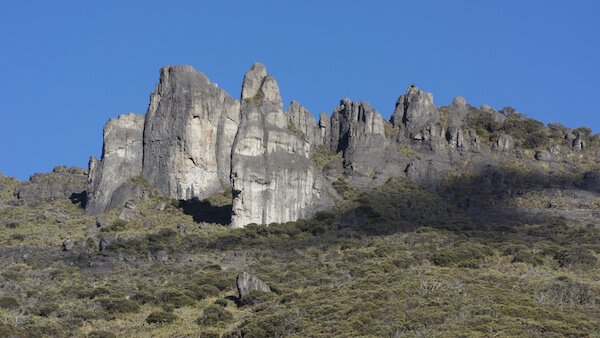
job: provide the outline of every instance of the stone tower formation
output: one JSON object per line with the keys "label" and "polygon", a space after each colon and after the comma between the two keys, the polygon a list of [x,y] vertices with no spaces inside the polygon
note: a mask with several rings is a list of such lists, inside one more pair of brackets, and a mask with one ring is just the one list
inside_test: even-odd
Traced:
{"label": "stone tower formation", "polygon": [[[168,66],[161,69],[159,82],[151,96],[146,115],[127,114],[108,121],[104,128],[104,144],[101,160],[91,158],[89,165],[86,214],[93,215],[104,213],[142,194],[141,182],[149,185],[162,195],[181,200],[204,199],[224,191],[232,191],[231,227],[243,227],[249,224],[281,223],[309,218],[319,211],[332,208],[340,197],[331,185],[338,180],[344,180],[359,190],[385,183],[391,177],[404,176],[428,188],[436,189],[449,169],[461,173],[478,172],[508,155],[521,157],[527,155],[515,147],[515,139],[501,131],[492,139],[484,140],[468,125],[468,119],[473,110],[500,124],[515,111],[507,108],[499,112],[486,105],[478,109],[469,105],[463,97],[456,97],[450,106],[436,107],[432,95],[412,85],[397,100],[389,122],[366,102],[355,102],[347,98],[342,99],[331,115],[321,113],[318,123],[311,113],[298,102],[292,101],[288,109],[284,110],[277,82],[266,70],[265,65],[256,63],[246,73],[243,80],[240,99],[235,99],[190,66]],[[586,147],[585,138],[578,130],[565,130],[564,139],[572,143],[571,151],[580,151]],[[560,159],[566,152],[556,144],[551,144],[542,156],[535,155],[535,160]],[[340,159],[337,165],[317,166],[312,155],[324,153]]]}

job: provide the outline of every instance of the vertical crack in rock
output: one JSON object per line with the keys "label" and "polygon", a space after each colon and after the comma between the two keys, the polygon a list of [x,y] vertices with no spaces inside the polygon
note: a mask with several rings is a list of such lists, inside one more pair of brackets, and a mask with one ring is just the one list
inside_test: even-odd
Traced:
{"label": "vertical crack in rock", "polygon": [[312,216],[316,211],[332,206],[327,190],[328,185],[309,158],[310,143],[288,128],[289,118],[284,112],[277,82],[272,76],[267,75],[265,67],[261,64],[256,64],[245,74],[242,88],[241,117],[239,127],[232,150],[231,179],[234,195],[231,227],[238,228],[252,223],[264,224],[293,221]]}

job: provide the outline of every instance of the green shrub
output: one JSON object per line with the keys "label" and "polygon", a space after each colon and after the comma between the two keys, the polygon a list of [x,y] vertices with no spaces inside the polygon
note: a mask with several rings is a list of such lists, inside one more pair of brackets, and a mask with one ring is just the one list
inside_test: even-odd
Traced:
{"label": "green shrub", "polygon": [[548,135],[548,131],[544,126],[544,124],[536,120],[532,119],[516,114],[512,114],[503,122],[502,130],[513,137],[516,140],[520,142],[520,146],[531,149],[536,148],[544,147],[548,146],[550,140]]}
{"label": "green shrub", "polygon": [[169,290],[164,292],[159,295],[158,299],[163,305],[170,306],[176,308],[187,306],[191,306],[195,304],[195,300],[187,295],[177,290]]}
{"label": "green shrub", "polygon": [[142,305],[147,304],[153,303],[156,301],[155,297],[151,295],[151,294],[144,291],[140,291],[140,292],[134,294],[131,298],[133,300]]}
{"label": "green shrub", "polygon": [[8,324],[0,323],[0,337],[26,337],[25,332],[21,329]]}
{"label": "green shrub", "polygon": [[463,243],[462,245],[452,248],[445,248],[438,251],[433,254],[431,260],[434,264],[439,266],[473,268],[479,268],[479,264],[486,256],[491,254],[490,249],[480,245],[472,243]]}
{"label": "green shrub", "polygon": [[102,307],[109,313],[115,314],[116,313],[136,313],[140,311],[140,307],[137,303],[133,301],[128,299],[108,298],[104,298],[99,300]]}
{"label": "green shrub", "polygon": [[559,264],[561,267],[576,266],[586,266],[588,267],[595,266],[597,262],[597,258],[592,251],[586,248],[572,248],[565,250],[561,250],[555,253],[554,258]]}
{"label": "green shrub", "polygon": [[178,319],[178,318],[175,314],[164,312],[159,311],[151,313],[146,319],[146,322],[150,324],[162,324],[171,323]]}
{"label": "green shrub", "polygon": [[218,333],[213,331],[200,331],[198,337],[205,338],[219,338],[222,336]]}
{"label": "green shrub", "polygon": [[19,227],[19,223],[15,222],[10,222],[6,224],[5,227],[11,229],[15,229]]}
{"label": "green shrub", "polygon": [[119,220],[115,220],[112,224],[107,227],[101,229],[102,232],[114,231],[116,232],[125,230],[128,226],[129,223],[126,221],[118,219]]}
{"label": "green shrub", "polygon": [[11,297],[0,297],[0,308],[9,309],[14,309],[19,307],[19,303],[15,298]]}
{"label": "green shrub", "polygon": [[218,297],[220,294],[220,289],[212,285],[205,284],[200,286],[200,290],[202,291],[205,296],[205,298],[210,297]]}
{"label": "green shrub", "polygon": [[172,249],[177,243],[179,236],[175,230],[171,229],[161,229],[157,234],[151,234],[147,236],[148,245],[148,249],[152,251],[165,250]]}
{"label": "green shrub", "polygon": [[22,241],[24,241],[26,237],[24,236],[26,235],[20,234],[12,234],[10,237],[11,240]]}
{"label": "green shrub", "polygon": [[35,309],[34,313],[35,313],[39,316],[44,317],[48,317],[59,309],[58,305],[51,303],[47,304],[44,304]]}
{"label": "green shrub", "polygon": [[116,338],[118,337],[114,334],[110,332],[104,331],[93,331],[89,333],[87,337],[90,338]]}
{"label": "green shrub", "polygon": [[111,294],[110,290],[106,288],[102,287],[97,287],[99,288],[94,288],[90,290],[81,290],[76,292],[76,297],[80,298],[94,299],[101,296],[107,296]]}
{"label": "green shrub", "polygon": [[228,311],[218,306],[211,305],[203,310],[203,313],[196,321],[198,325],[205,326],[222,326],[227,323],[233,320],[233,315]]}
{"label": "green shrub", "polygon": [[276,295],[270,292],[258,291],[252,291],[246,295],[239,300],[240,307],[241,306],[250,306],[260,304],[265,302],[270,301],[276,298]]}
{"label": "green shrub", "polygon": [[227,300],[220,298],[218,299],[216,299],[213,304],[223,307],[227,307],[228,303]]}
{"label": "green shrub", "polygon": [[484,140],[489,140],[493,138],[500,127],[499,123],[495,121],[491,113],[482,111],[474,107],[470,107],[469,112],[467,119],[467,126],[475,131],[480,138]]}

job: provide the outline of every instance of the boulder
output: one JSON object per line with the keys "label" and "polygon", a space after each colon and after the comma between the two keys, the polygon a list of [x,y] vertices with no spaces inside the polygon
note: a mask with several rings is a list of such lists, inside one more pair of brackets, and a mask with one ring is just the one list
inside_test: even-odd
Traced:
{"label": "boulder", "polygon": [[274,222],[281,223],[311,217],[315,212],[333,205],[327,194],[328,184],[309,157],[310,145],[307,141],[288,129],[288,117],[283,110],[278,86],[275,79],[266,73],[265,66],[256,63],[245,75],[242,89],[241,118],[238,132],[233,146],[231,164],[231,179],[233,190],[233,199],[231,227],[238,228],[251,223],[266,224]]}
{"label": "boulder", "polygon": [[[124,201],[136,197],[134,193],[127,194],[128,188],[119,189],[131,179],[140,176],[142,172],[144,115],[130,113],[108,121],[104,128],[104,146],[101,160],[91,157],[89,164],[88,187],[88,199],[85,210],[85,215],[98,215],[121,205]],[[115,195],[117,190],[121,191]]]}
{"label": "boulder", "polygon": [[144,178],[163,195],[186,200],[197,198],[201,200],[225,189],[230,189],[230,162],[232,145],[239,125],[240,104],[215,84],[210,82],[207,77],[190,66],[169,66],[161,69],[160,81],[151,97],[144,128],[143,171]]}
{"label": "boulder", "polygon": [[537,151],[535,154],[535,159],[539,161],[547,162],[552,160],[552,156],[548,151],[542,150],[541,151]]}
{"label": "boulder", "polygon": [[600,193],[600,171],[590,171],[586,173],[585,174],[583,178],[583,185],[585,189],[598,192]]}
{"label": "boulder", "polygon": [[74,247],[74,243],[73,242],[69,237],[62,242],[62,250],[65,251],[72,251]]}
{"label": "boulder", "polygon": [[132,201],[128,201],[123,208],[118,218],[121,220],[126,221],[133,219],[137,215],[136,206]]}
{"label": "boulder", "polygon": [[494,150],[499,151],[508,151],[513,149],[515,143],[513,137],[509,135],[505,134],[501,134],[496,141],[493,147]]}
{"label": "boulder", "polygon": [[242,272],[238,274],[236,281],[238,293],[240,299],[248,294],[253,291],[271,292],[271,288],[263,281],[253,275],[246,272]]}

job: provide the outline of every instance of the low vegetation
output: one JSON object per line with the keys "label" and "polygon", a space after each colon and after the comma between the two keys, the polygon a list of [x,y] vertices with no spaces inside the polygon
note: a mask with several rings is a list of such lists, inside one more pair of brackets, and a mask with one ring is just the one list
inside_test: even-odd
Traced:
{"label": "low vegetation", "polygon": [[[128,221],[118,220],[119,209],[95,219],[83,216],[80,208],[65,200],[45,205],[27,208],[8,204],[1,207],[0,245],[3,258],[0,262],[0,336],[105,337],[189,336],[216,337],[321,337],[522,336],[527,337],[600,336],[600,225],[595,221],[549,213],[533,218],[521,211],[523,207],[553,210],[594,210],[600,201],[588,200],[585,205],[568,193],[556,199],[534,189],[518,165],[507,163],[502,178],[523,181],[516,189],[524,192],[478,203],[509,211],[496,215],[475,213],[460,203],[479,205],[465,196],[476,196],[470,189],[481,188],[481,179],[454,174],[448,180],[454,196],[448,200],[421,188],[407,179],[392,179],[370,192],[359,192],[341,177],[333,185],[343,199],[335,211],[318,213],[313,219],[230,230],[219,224],[195,221],[203,207],[226,207],[226,194],[209,198],[197,209],[190,209],[178,201],[165,200],[155,196],[136,203],[138,215]],[[270,285],[273,293],[253,292],[238,300],[235,281],[238,271],[254,273]],[[75,243],[72,251],[63,251],[62,241],[68,237]],[[167,206],[161,212],[155,208],[158,202]]]}

